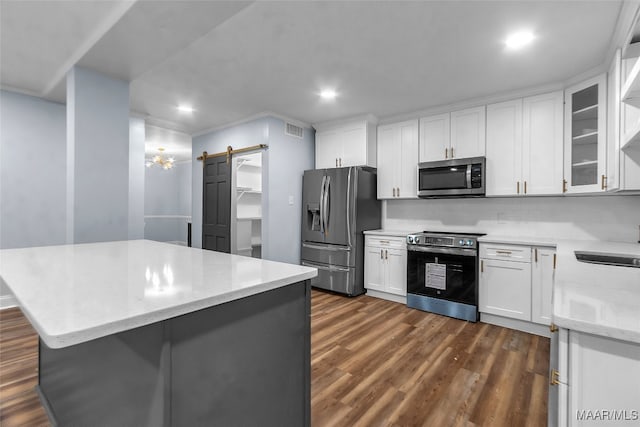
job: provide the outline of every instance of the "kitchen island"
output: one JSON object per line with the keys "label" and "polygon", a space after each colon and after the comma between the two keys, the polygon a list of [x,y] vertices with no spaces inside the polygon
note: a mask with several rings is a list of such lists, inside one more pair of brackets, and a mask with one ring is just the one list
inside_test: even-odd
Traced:
{"label": "kitchen island", "polygon": [[309,280],[317,274],[316,269],[143,240],[4,250],[0,251],[0,279],[11,289],[22,310],[40,336],[38,391],[54,425],[129,426],[244,425],[310,425],[310,297]]}

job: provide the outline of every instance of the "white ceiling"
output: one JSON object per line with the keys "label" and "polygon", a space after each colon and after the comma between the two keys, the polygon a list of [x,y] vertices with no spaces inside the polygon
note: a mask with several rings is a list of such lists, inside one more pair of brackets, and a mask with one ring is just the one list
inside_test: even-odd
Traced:
{"label": "white ceiling", "polygon": [[[64,74],[74,63],[131,81],[130,100],[132,111],[147,118],[147,123],[195,134],[268,111],[309,123],[313,123],[369,113],[382,118],[477,97],[564,81],[600,65],[609,51],[621,7],[620,1],[450,1],[252,2],[198,1],[24,1],[4,0],[0,1],[0,81],[2,87],[65,102]],[[523,28],[532,29],[538,37],[533,45],[521,52],[507,52],[502,44],[508,32]],[[340,95],[334,102],[322,102],[316,94],[324,87],[334,87]],[[191,103],[196,110],[193,114],[179,114],[175,107],[182,102]]]}

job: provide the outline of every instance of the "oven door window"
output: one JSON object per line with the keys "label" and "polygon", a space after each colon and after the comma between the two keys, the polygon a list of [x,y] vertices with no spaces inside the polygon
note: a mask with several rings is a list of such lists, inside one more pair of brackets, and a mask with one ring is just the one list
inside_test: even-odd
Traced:
{"label": "oven door window", "polygon": [[466,189],[467,187],[466,166],[461,166],[457,167],[439,167],[423,169],[419,169],[419,191],[437,190],[446,189]]}
{"label": "oven door window", "polygon": [[477,276],[476,272],[477,266],[477,258],[472,256],[451,255],[416,251],[408,251],[408,259],[407,292],[409,293],[427,296],[473,305],[477,305]]}

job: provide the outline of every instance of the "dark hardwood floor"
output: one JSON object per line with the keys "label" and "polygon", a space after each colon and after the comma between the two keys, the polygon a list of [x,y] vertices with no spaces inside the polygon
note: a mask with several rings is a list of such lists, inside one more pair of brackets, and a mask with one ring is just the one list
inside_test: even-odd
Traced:
{"label": "dark hardwood floor", "polygon": [[[348,298],[314,290],[312,296],[312,427],[374,426],[546,426],[549,339],[482,323],[474,324],[407,308],[403,305],[366,296]],[[37,380],[37,336],[19,309],[0,310],[0,427],[50,426],[34,390]]]}

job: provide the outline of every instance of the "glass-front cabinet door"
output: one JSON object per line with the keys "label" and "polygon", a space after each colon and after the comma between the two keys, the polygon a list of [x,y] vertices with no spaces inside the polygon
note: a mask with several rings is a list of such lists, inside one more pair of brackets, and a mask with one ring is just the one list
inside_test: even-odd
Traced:
{"label": "glass-front cabinet door", "polygon": [[593,192],[605,191],[607,186],[606,167],[606,76],[603,75],[566,89],[565,94],[565,146],[564,191],[572,193]]}

